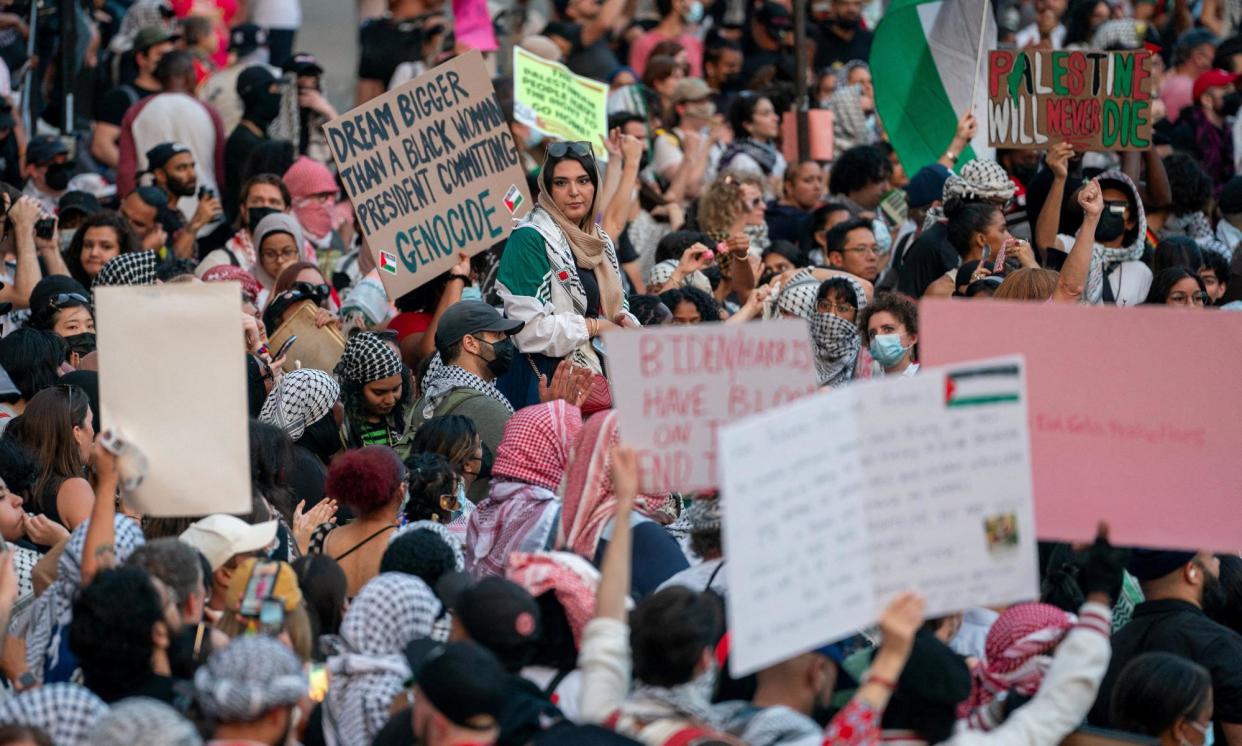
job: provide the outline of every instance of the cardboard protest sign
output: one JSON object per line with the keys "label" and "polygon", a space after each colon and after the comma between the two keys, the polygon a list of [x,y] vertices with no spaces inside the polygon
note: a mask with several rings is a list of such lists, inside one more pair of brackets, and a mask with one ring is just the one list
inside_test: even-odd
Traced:
{"label": "cardboard protest sign", "polygon": [[333,156],[389,298],[394,299],[430,281],[456,264],[459,252],[475,255],[509,236],[514,218],[523,217],[532,204],[517,150],[479,51],[472,51],[448,61],[421,76],[350,111],[324,126]]}
{"label": "cardboard protest sign", "polygon": [[486,0],[453,0],[452,5],[454,24],[453,29],[455,38],[458,43],[483,52],[490,52],[499,49],[492,20],[489,14]]}
{"label": "cardboard protest sign", "polygon": [[724,545],[729,596],[728,623],[732,638],[730,668],[736,678],[847,636],[874,621],[891,598],[905,589],[919,590],[927,600],[926,617],[933,618],[978,605],[1002,605],[1039,597],[1038,559],[1034,531],[1023,363],[1020,358],[1004,358],[941,369],[920,369],[918,376],[872,380],[813,396],[722,428],[719,433]]}
{"label": "cardboard protest sign", "polygon": [[607,106],[608,84],[572,73],[565,65],[543,58],[515,45],[514,50],[514,116],[517,121],[535,129],[547,136],[565,141],[585,141],[592,144],[597,160],[605,161],[609,157],[603,145],[607,132]]}
{"label": "cardboard protest sign", "polygon": [[1145,150],[1151,148],[1153,123],[1151,115],[1152,88],[1151,53],[1146,51],[1109,52],[1085,50],[998,50],[988,53],[988,143],[996,148],[1043,149],[1060,142],[1071,142],[1078,151]]}
{"label": "cardboard protest sign", "polygon": [[269,338],[268,346],[274,356],[290,337],[297,337],[285,355],[285,361],[282,367],[286,373],[300,368],[313,368],[331,373],[342,355],[347,341],[333,324],[318,327],[315,322],[317,307],[312,301],[304,301],[297,304],[293,312]]}
{"label": "cardboard protest sign", "polygon": [[920,356],[927,365],[941,365],[991,355],[1022,353],[1029,364],[1030,408],[1037,528],[1041,540],[1089,541],[1099,520],[1109,520],[1113,544],[1238,551],[1242,514],[1237,508],[1238,485],[1242,482],[1242,461],[1236,452],[1242,440],[1242,401],[1226,394],[1242,366],[1242,315],[1155,307],[1124,308],[1070,304],[990,302],[982,315],[977,304],[925,299],[920,306]]}
{"label": "cardboard protest sign", "polygon": [[780,320],[760,324],[669,326],[605,333],[611,390],[622,439],[637,450],[642,490],[652,492],[708,490],[718,486],[716,432],[719,426],[815,392],[817,385],[806,322],[799,320]]}
{"label": "cardboard protest sign", "polygon": [[148,470],[140,486],[125,493],[125,501],[145,516],[200,516],[215,513],[248,513],[251,509],[251,491],[246,372],[237,283],[102,287],[95,290],[98,331],[100,395],[102,429],[114,429],[144,455]]}

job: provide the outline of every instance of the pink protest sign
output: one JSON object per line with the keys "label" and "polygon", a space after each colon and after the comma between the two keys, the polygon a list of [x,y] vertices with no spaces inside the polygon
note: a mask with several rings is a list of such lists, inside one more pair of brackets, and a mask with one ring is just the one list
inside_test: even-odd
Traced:
{"label": "pink protest sign", "polygon": [[612,331],[604,335],[612,396],[622,440],[637,451],[641,488],[646,492],[713,490],[718,484],[716,429],[817,391],[811,346],[805,321],[798,319],[734,325],[715,323]]}
{"label": "pink protest sign", "polygon": [[[1242,314],[1153,307],[1122,308],[1030,303],[944,301],[924,300],[920,305],[920,356],[927,366],[1021,353],[1027,362],[1036,526],[1040,539],[1089,540],[1099,519],[1109,520],[1115,544],[1231,551],[1242,549],[1242,513],[1237,506],[1242,478],[1242,400],[1231,392],[1242,366]],[[987,443],[975,444],[979,459],[989,458]]]}
{"label": "pink protest sign", "polygon": [[458,44],[484,52],[496,51],[498,47],[492,20],[489,14],[486,0],[453,0],[452,5],[454,20],[454,33]]}

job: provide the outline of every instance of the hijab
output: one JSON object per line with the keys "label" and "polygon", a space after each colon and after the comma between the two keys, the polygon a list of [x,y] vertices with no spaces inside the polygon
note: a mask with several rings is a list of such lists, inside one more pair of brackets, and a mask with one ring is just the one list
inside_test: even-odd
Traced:
{"label": "hijab", "polygon": [[[541,171],[543,187],[536,202],[554,221],[565,237],[573,253],[576,267],[594,272],[599,288],[602,314],[611,321],[623,312],[623,294],[621,280],[608,258],[609,240],[595,221],[597,203],[599,196],[599,181],[597,167],[593,158],[589,159],[568,154],[560,159],[546,157]],[[576,223],[565,216],[550,195],[551,185],[556,165],[567,160],[572,160],[582,165],[595,187],[592,201],[585,216]]]}

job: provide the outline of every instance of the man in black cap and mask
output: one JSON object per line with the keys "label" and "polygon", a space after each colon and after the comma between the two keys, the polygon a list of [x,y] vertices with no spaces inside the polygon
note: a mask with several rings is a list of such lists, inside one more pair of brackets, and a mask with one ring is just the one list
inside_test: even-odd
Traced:
{"label": "man in black cap and mask", "polygon": [[848,62],[856,60],[868,61],[874,33],[862,27],[862,10],[865,3],[861,0],[831,0],[832,18],[820,28],[820,38],[816,49],[815,68],[820,69],[843,65]]}
{"label": "man in black cap and mask", "polygon": [[27,181],[22,193],[36,200],[48,215],[54,215],[58,206],[59,198],[66,192],[72,172],[72,165],[68,159],[68,147],[57,137],[49,135],[41,135],[31,139],[27,147],[25,173]]}
{"label": "man in black cap and mask", "polygon": [[1207,669],[1212,679],[1216,743],[1242,744],[1242,637],[1209,617],[1227,601],[1219,577],[1220,561],[1210,552],[1147,550],[1134,550],[1127,569],[1141,584],[1146,601],[1136,607],[1130,622],[1112,637],[1113,657],[1088,721],[1094,726],[1110,727],[1109,707],[1114,684],[1120,672],[1137,656],[1149,652],[1166,652],[1191,660]]}
{"label": "man in black cap and mask", "polygon": [[246,69],[238,77],[236,90],[243,103],[243,113],[241,121],[228,137],[224,153],[225,176],[224,202],[225,208],[235,214],[237,207],[237,198],[244,167],[260,144],[268,139],[267,129],[279,114],[281,99],[279,79],[265,66],[257,65]]}
{"label": "man in black cap and mask", "polygon": [[[523,329],[524,322],[504,318],[496,309],[481,301],[460,301],[444,312],[435,331],[435,344],[440,358],[432,361],[422,381],[423,397],[410,408],[405,432],[413,433],[427,420],[439,415],[454,414],[465,416],[473,421],[483,443],[494,453],[503,435],[504,426],[513,412],[512,406],[493,382],[508,370],[517,357],[517,347],[510,337]],[[469,285],[469,278],[450,272],[448,282],[462,281]],[[476,480],[475,487],[487,484],[486,480]],[[397,450],[403,457],[407,455],[399,445]]]}

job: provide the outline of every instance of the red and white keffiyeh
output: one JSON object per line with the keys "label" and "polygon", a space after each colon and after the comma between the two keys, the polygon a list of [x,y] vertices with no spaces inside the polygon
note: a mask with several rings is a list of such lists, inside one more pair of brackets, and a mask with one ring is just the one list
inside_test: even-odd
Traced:
{"label": "red and white keffiyeh", "polygon": [[516,552],[510,555],[505,576],[535,597],[552,590],[563,608],[573,634],[576,647],[580,647],[584,628],[594,615],[597,594],[601,576],[598,570],[579,555],[567,552],[540,552],[534,553]]}

